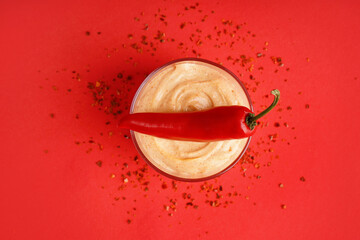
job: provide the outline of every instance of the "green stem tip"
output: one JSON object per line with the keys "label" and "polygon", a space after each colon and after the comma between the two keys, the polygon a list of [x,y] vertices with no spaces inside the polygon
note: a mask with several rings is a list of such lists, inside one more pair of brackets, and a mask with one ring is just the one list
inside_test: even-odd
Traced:
{"label": "green stem tip", "polygon": [[275,98],[274,99],[273,103],[267,108],[263,111],[257,115],[256,116],[253,114],[252,113],[247,116],[246,119],[246,123],[252,131],[254,129],[257,124],[257,120],[262,117],[273,109],[277,104],[280,98],[280,91],[277,89],[275,89],[271,91],[271,94],[273,94]]}

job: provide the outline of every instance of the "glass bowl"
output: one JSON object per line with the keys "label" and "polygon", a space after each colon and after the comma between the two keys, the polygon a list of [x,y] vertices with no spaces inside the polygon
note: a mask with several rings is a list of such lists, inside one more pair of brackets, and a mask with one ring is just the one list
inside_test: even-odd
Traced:
{"label": "glass bowl", "polygon": [[[248,93],[245,87],[235,74],[234,74],[229,70],[222,66],[213,62],[204,59],[194,58],[183,58],[181,59],[173,60],[156,69],[151,73],[145,79],[138,89],[133,99],[130,110],[130,113],[133,113],[137,99],[140,93],[146,84],[153,79],[154,76],[169,65],[180,62],[185,61],[197,62],[206,63],[221,69],[231,75],[238,83],[245,94],[251,110],[253,111],[252,103]],[[209,176],[198,178],[183,178],[178,176],[172,175],[160,169],[151,162],[145,155],[142,151],[136,139],[134,131],[130,131],[133,142],[137,150],[140,155],[146,162],[150,166],[159,173],[169,178],[180,181],[194,182],[201,181],[205,181],[219,176],[223,174],[229,170],[239,161],[246,151],[248,147],[252,137],[249,137],[242,151],[236,159],[232,162],[225,168],[218,172]]]}

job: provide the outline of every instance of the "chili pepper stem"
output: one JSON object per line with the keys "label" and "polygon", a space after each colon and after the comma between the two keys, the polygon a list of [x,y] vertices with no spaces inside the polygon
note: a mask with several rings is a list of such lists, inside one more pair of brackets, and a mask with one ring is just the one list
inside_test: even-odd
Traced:
{"label": "chili pepper stem", "polygon": [[252,131],[254,129],[257,124],[257,120],[262,117],[273,109],[277,104],[280,98],[280,91],[277,89],[275,89],[271,91],[271,94],[273,94],[275,98],[274,99],[273,103],[267,108],[263,111],[257,115],[256,116],[253,114],[249,114],[246,118],[246,123]]}

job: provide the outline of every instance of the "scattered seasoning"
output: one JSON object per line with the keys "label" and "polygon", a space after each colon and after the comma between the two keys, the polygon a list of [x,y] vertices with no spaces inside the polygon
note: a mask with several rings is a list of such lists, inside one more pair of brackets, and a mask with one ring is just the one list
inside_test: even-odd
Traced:
{"label": "scattered seasoning", "polygon": [[284,66],[283,61],[282,63],[282,58],[281,57],[277,57],[271,56],[270,58],[274,64],[275,64],[281,67]]}
{"label": "scattered seasoning", "polygon": [[286,209],[288,207],[284,204],[282,204],[281,207],[282,209]]}
{"label": "scattered seasoning", "polygon": [[[269,61],[265,56],[270,44],[266,42],[260,46],[253,46],[253,39],[257,35],[249,30],[246,23],[237,23],[229,19],[223,19],[215,24],[205,33],[202,23],[213,16],[209,12],[203,11],[198,3],[184,7],[185,11],[178,12],[179,22],[175,23],[181,29],[188,28],[182,32],[189,41],[180,42],[168,32],[167,21],[171,19],[165,10],[159,8],[154,15],[156,20],[163,23],[158,30],[153,25],[149,31],[149,25],[141,17],[144,13],[134,17],[141,31],[141,35],[125,34],[125,43],[120,43],[120,49],[112,48],[107,48],[104,57],[109,57],[130,49],[135,50],[139,54],[145,54],[149,57],[155,56],[159,50],[165,51],[164,46],[174,45],[180,55],[199,57],[206,52],[206,48],[211,48],[229,53],[225,58],[218,57],[212,60],[227,66],[233,67],[239,76],[245,79],[244,83],[249,92],[256,92],[265,81],[261,73],[272,74],[282,69],[264,69],[263,64]],[[174,216],[178,210],[188,209],[188,211],[202,207],[221,207],[225,208],[238,201],[249,200],[251,196],[240,193],[239,185],[223,185],[220,178],[207,181],[197,186],[175,181],[167,184],[159,174],[150,173],[155,176],[150,178],[147,164],[136,157],[126,159],[118,149],[126,149],[128,145],[123,146],[120,139],[119,144],[113,146],[116,163],[110,165],[120,181],[114,180],[111,184],[119,184],[116,191],[126,193],[127,189],[137,189],[144,193],[137,196],[146,198],[156,191],[169,191],[173,197],[170,201],[166,198],[165,216]],[[148,73],[143,73],[139,69],[131,75],[126,72],[126,68],[121,69],[110,78],[104,78],[88,82],[86,73],[91,71],[89,65],[84,72],[72,70],[72,79],[78,84],[86,84],[90,95],[93,99],[92,107],[106,114],[106,122],[102,124],[104,128],[98,136],[84,141],[75,141],[75,145],[84,146],[87,153],[112,150],[110,145],[102,141],[105,137],[113,135],[112,129],[115,125],[120,114],[128,112],[131,103],[131,99],[138,85]],[[273,133],[268,136],[260,137],[246,152],[242,158],[232,171],[239,171],[239,177],[247,179],[250,183],[246,191],[252,190],[252,185],[261,178],[260,174],[263,168],[271,166],[274,159],[278,159],[280,155],[276,154],[277,144],[289,140],[280,138],[270,122],[263,122],[260,127],[269,127]],[[278,56],[270,57],[276,68],[284,66],[283,59]],[[130,64],[136,69],[138,59],[134,56],[127,59],[124,64]],[[112,201],[133,201],[129,198],[120,197],[116,194],[111,194]],[[180,22],[190,15],[197,14],[199,21]],[[288,123],[279,120],[273,124],[277,129],[281,125],[288,127]],[[127,213],[134,218],[136,208],[131,207]],[[119,132],[126,139],[130,139],[129,133]],[[248,48],[242,54],[236,51],[242,47]],[[279,80],[284,84],[292,81],[283,78]],[[66,68],[55,71],[59,73],[66,72]],[[102,167],[102,161],[96,161],[97,166]],[[292,106],[288,106],[285,110],[292,110]],[[130,218],[126,220],[129,225],[132,221]],[[109,178],[116,178],[113,172]],[[60,91],[57,87],[53,86],[53,90]],[[282,204],[281,208],[285,209],[287,205]],[[86,31],[86,35],[90,36],[90,31]],[[284,188],[281,182],[278,187]],[[77,113],[75,119],[80,120]],[[279,108],[279,115],[281,120],[281,112]],[[306,181],[301,176],[300,181]],[[290,139],[297,139],[293,135]],[[87,116],[83,115],[81,120]],[[137,199],[133,199],[135,204]],[[287,66],[286,71],[290,70]]]}
{"label": "scattered seasoning", "polygon": [[305,109],[309,109],[310,105],[309,107],[309,104],[305,104]]}
{"label": "scattered seasoning", "polygon": [[53,113],[51,113],[49,114],[51,118],[55,118],[55,114]]}
{"label": "scattered seasoning", "polygon": [[90,31],[86,31],[85,34],[86,36],[90,36]]}
{"label": "scattered seasoning", "polygon": [[180,26],[180,29],[183,29],[186,25],[185,21],[184,24],[183,22]]}
{"label": "scattered seasoning", "polygon": [[305,179],[302,175],[300,178],[300,181],[305,182]]}

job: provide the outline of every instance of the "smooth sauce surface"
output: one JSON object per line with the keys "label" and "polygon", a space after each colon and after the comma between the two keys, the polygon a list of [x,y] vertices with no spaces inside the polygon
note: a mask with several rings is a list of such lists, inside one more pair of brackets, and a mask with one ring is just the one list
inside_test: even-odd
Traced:
{"label": "smooth sauce surface", "polygon": [[[133,112],[180,112],[200,110],[206,109],[218,106],[238,105],[250,107],[247,97],[239,83],[227,72],[217,67],[210,64],[196,61],[182,61],[167,66],[156,73],[152,77],[143,87],[138,96],[134,105]],[[249,138],[242,139],[212,142],[194,142],[169,140],[155,137],[135,132],[135,137],[140,149],[149,161],[159,169],[171,175],[183,178],[201,178],[213,175],[223,170],[236,160],[245,147]]]}

